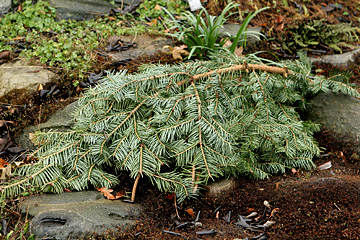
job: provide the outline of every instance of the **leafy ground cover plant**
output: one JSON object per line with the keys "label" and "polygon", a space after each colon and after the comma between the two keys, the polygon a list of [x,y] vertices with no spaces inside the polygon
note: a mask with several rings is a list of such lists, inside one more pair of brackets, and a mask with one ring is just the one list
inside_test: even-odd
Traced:
{"label": "leafy ground cover plant", "polygon": [[351,23],[329,24],[324,20],[310,20],[302,23],[297,26],[293,26],[289,32],[287,33],[292,35],[290,36],[279,36],[286,39],[286,41],[281,41],[283,49],[291,53],[299,51],[300,49],[305,50],[309,50],[320,45],[323,45],[333,49],[334,51],[342,53],[342,47],[349,47],[353,48],[356,47],[350,44],[355,43],[359,40],[358,34],[360,33],[360,29],[356,27],[353,27]]}
{"label": "leafy ground cover plant", "polygon": [[188,5],[187,1],[177,0],[172,0],[168,1],[166,0],[154,1],[148,0],[144,0],[136,11],[136,12],[141,15],[139,16],[140,20],[146,20],[146,17],[149,21],[151,19],[155,19],[159,17],[162,17],[163,13],[162,9],[161,7],[165,8],[170,12],[175,15],[180,15]]}
{"label": "leafy ground cover plant", "polygon": [[271,66],[263,64],[253,57],[239,58],[233,55],[213,57],[208,61],[183,63],[171,66],[143,66],[141,72],[134,74],[128,74],[124,71],[114,74],[110,74],[97,86],[89,89],[79,101],[79,106],[75,115],[75,125],[70,131],[62,132],[51,131],[37,133],[38,150],[33,154],[35,163],[22,165],[16,170],[17,180],[4,183],[0,187],[1,192],[6,196],[18,194],[29,186],[34,186],[44,191],[61,193],[64,188],[82,190],[91,187],[109,187],[118,183],[117,174],[125,171],[134,182],[132,196],[134,201],[137,186],[141,178],[147,178],[157,187],[163,191],[176,193],[178,202],[188,197],[196,196],[200,187],[217,178],[242,174],[258,179],[263,179],[273,174],[284,173],[287,169],[298,168],[310,169],[314,167],[312,157],[320,153],[312,135],[319,129],[318,125],[301,120],[297,109],[305,109],[307,97],[322,91],[341,92],[358,97],[359,93],[344,83],[326,79],[320,76],[310,76],[311,66],[304,56],[298,61],[288,61]]}
{"label": "leafy ground cover plant", "polygon": [[21,3],[21,7],[18,11],[4,15],[0,20],[0,52],[4,50],[11,50],[15,52],[21,51],[20,56],[26,58],[37,60],[44,64],[70,71],[69,76],[76,74],[76,77],[80,80],[85,77],[87,72],[95,65],[96,57],[91,51],[95,49],[104,46],[108,37],[115,35],[150,33],[158,31],[157,26],[150,26],[141,24],[130,14],[125,15],[107,16],[92,20],[86,21],[63,20],[59,21],[56,20],[56,10],[46,1],[38,1],[34,5],[31,0],[26,0]]}
{"label": "leafy ground cover plant", "polygon": [[[182,19],[180,20],[176,19],[171,13],[164,9],[173,20],[174,26],[170,28],[177,30],[173,33],[169,33],[168,35],[176,38],[187,46],[190,52],[188,57],[189,59],[194,55],[201,59],[205,58],[208,54],[218,51],[225,50],[225,42],[232,41],[232,43],[228,50],[233,53],[238,45],[245,47],[247,35],[251,34],[257,37],[262,34],[257,34],[253,32],[247,31],[247,27],[251,20],[260,12],[268,8],[263,8],[253,13],[249,13],[247,17],[244,20],[236,36],[232,37],[229,33],[222,31],[223,26],[229,17],[236,13],[228,13],[233,9],[238,7],[240,5],[233,2],[229,2],[218,17],[210,15],[204,7],[203,9],[196,15],[189,11],[182,14]],[[221,39],[223,34],[228,35]],[[205,15],[205,19],[201,16]]]}

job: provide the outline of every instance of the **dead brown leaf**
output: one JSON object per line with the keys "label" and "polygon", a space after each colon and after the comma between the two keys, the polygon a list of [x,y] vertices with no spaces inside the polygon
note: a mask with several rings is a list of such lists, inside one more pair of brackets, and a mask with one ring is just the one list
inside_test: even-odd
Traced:
{"label": "dead brown leaf", "polygon": [[231,46],[232,45],[232,41],[228,40],[224,43],[223,47],[227,48]]}
{"label": "dead brown leaf", "polygon": [[163,9],[159,6],[161,5],[155,4],[157,5],[153,8],[156,10],[161,10]]}
{"label": "dead brown leaf", "polygon": [[5,51],[0,52],[0,59],[7,59],[10,55],[11,52],[9,50],[5,50]]}
{"label": "dead brown leaf", "polygon": [[241,47],[236,47],[234,52],[237,56],[241,57],[243,52],[243,46],[239,46]]}
{"label": "dead brown leaf", "polygon": [[106,189],[106,187],[100,187],[102,188],[97,188],[97,190],[103,194],[106,198],[112,200],[116,199],[114,195],[110,193],[114,191],[111,189]]}
{"label": "dead brown leaf", "polygon": [[191,215],[193,218],[195,215],[195,214],[192,208],[188,208],[190,209],[184,210]]}
{"label": "dead brown leaf", "polygon": [[156,26],[157,25],[157,21],[158,21],[156,18],[151,21],[145,24],[152,26]]}
{"label": "dead brown leaf", "polygon": [[7,123],[13,123],[13,121],[0,120],[0,127]]}
{"label": "dead brown leaf", "polygon": [[120,191],[119,193],[118,191],[115,197],[115,199],[118,199],[126,195],[125,191]]}
{"label": "dead brown leaf", "polygon": [[38,87],[38,91],[40,91],[44,89],[43,85],[40,83]]}
{"label": "dead brown leaf", "polygon": [[274,208],[271,212],[271,213],[269,218],[273,217],[275,213],[280,211],[280,209],[278,208]]}
{"label": "dead brown leaf", "polygon": [[175,195],[175,193],[171,193],[173,194],[167,194],[165,197],[170,200],[174,199]]}
{"label": "dead brown leaf", "polygon": [[275,18],[275,22],[276,24],[280,24],[284,21],[284,17],[280,15]]}
{"label": "dead brown leaf", "polygon": [[182,56],[188,56],[189,54],[190,53],[186,50],[182,49],[178,49],[174,48],[172,52],[172,55],[174,60],[178,60],[182,61],[183,60]]}
{"label": "dead brown leaf", "polygon": [[0,174],[0,179],[5,179],[9,176],[11,176],[11,167],[7,167],[5,168],[0,168],[1,176]]}
{"label": "dead brown leaf", "polygon": [[24,40],[26,38],[24,37],[18,36],[10,40],[16,41],[20,40]]}
{"label": "dead brown leaf", "polygon": [[0,158],[0,169],[3,169],[5,168],[10,164],[4,160],[5,159]]}
{"label": "dead brown leaf", "polygon": [[279,188],[280,182],[276,182],[278,183],[275,183],[275,191],[279,190]]}
{"label": "dead brown leaf", "polygon": [[346,160],[346,158],[343,152],[341,150],[340,152],[340,156],[342,159],[344,163]]}

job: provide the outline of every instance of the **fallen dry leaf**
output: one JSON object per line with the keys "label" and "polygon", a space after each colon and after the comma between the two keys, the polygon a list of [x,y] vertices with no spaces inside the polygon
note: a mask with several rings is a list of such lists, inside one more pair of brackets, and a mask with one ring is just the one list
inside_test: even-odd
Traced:
{"label": "fallen dry leaf", "polygon": [[5,159],[0,158],[0,169],[3,169],[5,168],[10,164],[4,160]]}
{"label": "fallen dry leaf", "polygon": [[114,191],[111,189],[106,189],[106,187],[100,187],[102,188],[97,188],[97,190],[103,194],[106,198],[112,200],[116,199],[114,195],[113,195],[110,193]]}
{"label": "fallen dry leaf", "polygon": [[182,56],[188,56],[189,54],[190,53],[186,50],[182,49],[175,49],[172,51],[172,55],[174,60],[178,60],[182,61],[183,60]]}
{"label": "fallen dry leaf", "polygon": [[257,210],[254,208],[247,208],[247,210],[245,211],[250,212],[255,212]]}
{"label": "fallen dry leaf", "polygon": [[7,123],[14,123],[11,121],[0,120],[0,127]]}
{"label": "fallen dry leaf", "polygon": [[151,21],[145,24],[152,26],[156,26],[157,24],[157,19],[156,18]]}
{"label": "fallen dry leaf", "polygon": [[275,19],[275,23],[279,24],[283,22],[284,21],[284,17],[282,16],[277,16]]}
{"label": "fallen dry leaf", "polygon": [[345,156],[341,150],[340,152],[340,156],[342,159],[344,163],[346,160]]}
{"label": "fallen dry leaf", "polygon": [[166,46],[163,46],[162,51],[169,54],[172,54],[174,60],[178,60],[182,61],[183,60],[182,56],[188,56],[189,54],[190,53],[186,50],[184,49],[188,46],[184,45],[182,45],[178,47],[173,47],[168,45],[164,45]]}
{"label": "fallen dry leaf", "polygon": [[293,168],[292,167],[291,172],[294,174],[298,173],[297,172],[297,170]]}
{"label": "fallen dry leaf", "polygon": [[191,215],[193,218],[195,215],[195,214],[192,208],[188,208],[190,209],[184,210]]}
{"label": "fallen dry leaf", "polygon": [[[243,52],[243,48],[241,45],[240,47],[236,47],[235,51],[234,52],[237,56],[241,57]],[[227,48],[228,48],[232,45],[232,41],[228,40],[227,40],[223,46]]]}
{"label": "fallen dry leaf", "polygon": [[231,46],[232,45],[232,41],[228,40],[224,43],[223,47],[227,47],[226,48]]}
{"label": "fallen dry leaf", "polygon": [[67,188],[65,188],[64,187],[63,192],[73,192]]}
{"label": "fallen dry leaf", "polygon": [[11,176],[11,167],[7,167],[7,168],[0,169],[1,175],[0,174],[0,179],[4,179],[8,176]]}
{"label": "fallen dry leaf", "polygon": [[162,10],[160,6],[161,5],[155,4],[157,5],[153,8],[156,10]]}
{"label": "fallen dry leaf", "polygon": [[11,52],[9,50],[5,50],[5,51],[0,52],[0,59],[5,59],[9,57]]}
{"label": "fallen dry leaf", "polygon": [[40,83],[38,87],[38,91],[40,91],[44,89],[43,85]]}
{"label": "fallen dry leaf", "polygon": [[175,195],[175,193],[171,193],[173,194],[167,194],[165,197],[170,200],[174,199]]}
{"label": "fallen dry leaf", "polygon": [[243,46],[239,46],[241,47],[236,47],[234,52],[237,56],[241,57],[243,52]]}
{"label": "fallen dry leaf", "polygon": [[118,199],[126,195],[125,191],[120,191],[119,193],[118,191],[115,197],[117,199]]}
{"label": "fallen dry leaf", "polygon": [[24,40],[26,38],[24,37],[18,36],[10,40],[16,41],[20,40]]}
{"label": "fallen dry leaf", "polygon": [[273,217],[275,213],[280,211],[280,209],[278,208],[274,208],[271,212],[271,213],[269,218]]}

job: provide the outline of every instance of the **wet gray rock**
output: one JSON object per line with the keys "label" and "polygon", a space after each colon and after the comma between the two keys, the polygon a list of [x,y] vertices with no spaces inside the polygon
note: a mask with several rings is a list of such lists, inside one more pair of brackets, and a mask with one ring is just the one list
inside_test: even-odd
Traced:
{"label": "wet gray rock", "polygon": [[19,61],[10,62],[0,65],[0,101],[12,104],[23,104],[24,100],[29,96],[37,91],[39,84],[44,84],[51,82],[51,80],[57,76],[56,74],[46,69],[41,66],[31,65],[27,61],[23,60],[17,60]]}
{"label": "wet gray rock", "polygon": [[10,10],[12,2],[12,0],[0,0],[0,14],[2,14],[6,13]]}
{"label": "wet gray rock", "polygon": [[[248,37],[247,42],[253,44],[259,42],[259,38],[258,38],[254,36],[259,36],[259,35],[261,32],[261,27],[248,27],[247,31],[251,33],[247,35],[249,36]],[[223,29],[221,29],[221,32],[226,32],[230,34],[232,36],[236,36],[241,26],[241,24],[229,23],[230,24],[225,24],[223,25]]]}
{"label": "wet gray rock", "polygon": [[46,194],[38,196],[33,196],[24,201],[21,205],[21,212],[24,214],[28,213],[28,217],[32,219],[30,223],[30,234],[34,234],[36,239],[51,239],[55,240],[76,239],[83,237],[95,232],[99,234],[103,234],[109,229],[114,230],[117,228],[125,231],[136,224],[135,220],[142,212],[142,207],[138,204],[125,203],[120,200],[108,200],[104,199],[103,195],[96,191],[84,191],[59,194]]}
{"label": "wet gray rock", "polygon": [[324,55],[318,58],[309,58],[309,59],[312,63],[316,62],[327,63],[325,64],[330,64],[337,67],[348,67],[349,63],[351,63],[355,61],[355,56],[358,54],[360,54],[360,48],[342,54],[326,55]]}
{"label": "wet gray rock", "polygon": [[95,17],[110,13],[111,9],[115,9],[120,8],[125,11],[130,11],[134,8],[139,4],[140,0],[124,0],[122,1],[118,0],[114,1],[115,5],[112,4],[110,0],[79,0],[75,1],[71,0],[49,0],[50,4],[57,9],[57,15],[59,19],[87,20],[95,18]]}
{"label": "wet gray rock", "polygon": [[31,142],[30,135],[29,134],[33,133],[36,131],[43,131],[43,132],[51,130],[65,131],[70,129],[73,125],[74,124],[73,115],[77,106],[77,102],[73,102],[61,110],[52,115],[47,122],[34,126],[29,126],[28,128],[24,129],[22,133],[16,140],[19,145],[26,149],[34,149],[35,147],[33,143]]}
{"label": "wet gray rock", "polygon": [[360,153],[359,137],[360,135],[360,118],[360,100],[354,98],[344,94],[338,93],[339,94],[331,93],[322,93],[310,100],[311,106],[307,111],[306,118],[308,119],[321,124],[323,129],[329,131],[336,138],[347,144],[348,147],[355,152]]}
{"label": "wet gray rock", "polygon": [[143,35],[139,35],[135,37],[133,36],[121,36],[120,39],[126,42],[132,42],[136,43],[136,47],[132,47],[125,51],[119,51],[115,52],[115,51],[107,53],[111,58],[113,62],[118,62],[125,61],[137,58],[146,54],[151,55],[158,53],[162,51],[163,47],[167,45],[172,46],[174,45],[172,39],[161,36],[150,36],[145,34]]}

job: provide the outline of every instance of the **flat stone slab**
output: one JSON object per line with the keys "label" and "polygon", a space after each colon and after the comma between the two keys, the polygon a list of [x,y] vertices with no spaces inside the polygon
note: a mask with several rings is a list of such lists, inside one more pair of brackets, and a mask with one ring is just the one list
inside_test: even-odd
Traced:
{"label": "flat stone slab", "polygon": [[110,200],[104,199],[103,195],[96,191],[84,191],[58,194],[46,194],[38,196],[33,196],[25,200],[21,205],[21,212],[24,213],[28,212],[28,216],[32,219],[30,223],[30,234],[34,234],[36,239],[52,239],[56,240],[75,239],[86,236],[92,233],[102,234],[111,229],[122,229],[125,231],[136,224],[135,219],[142,213],[142,207],[138,204],[126,203],[120,200]]}
{"label": "flat stone slab", "polygon": [[36,149],[30,138],[30,134],[34,133],[36,131],[41,131],[43,132],[51,130],[58,131],[64,131],[68,130],[73,126],[74,122],[73,114],[77,106],[77,101],[68,105],[63,109],[55,113],[44,123],[34,126],[30,126],[24,129],[21,134],[17,137],[16,142],[25,149]]}
{"label": "flat stone slab", "polygon": [[115,9],[122,6],[125,11],[129,7],[131,8],[137,6],[141,0],[124,0],[122,1],[118,0],[114,1],[106,0],[75,0],[77,1],[71,0],[49,0],[50,4],[57,9],[57,15],[59,19],[87,20],[106,14],[110,13],[111,9]]}
{"label": "flat stone slab", "polygon": [[313,63],[316,62],[318,62],[330,64],[334,66],[341,67],[348,67],[349,63],[351,63],[355,61],[355,56],[358,54],[360,54],[360,48],[342,54],[326,55],[316,58],[313,57],[308,59]]}
{"label": "flat stone slab", "polygon": [[130,60],[135,59],[142,56],[146,54],[151,55],[161,52],[164,46],[168,45],[173,46],[173,42],[170,38],[161,36],[150,36],[145,34],[143,35],[139,35],[135,37],[133,36],[120,36],[121,40],[128,42],[133,42],[137,44],[137,47],[133,48],[133,47],[125,51],[111,52],[107,53],[111,58],[113,62]]}
{"label": "flat stone slab", "polygon": [[23,104],[24,100],[33,93],[37,91],[39,84],[44,84],[51,82],[52,79],[58,75],[46,69],[41,66],[31,65],[27,61],[23,60],[18,60],[0,65],[0,101],[12,104]]}

